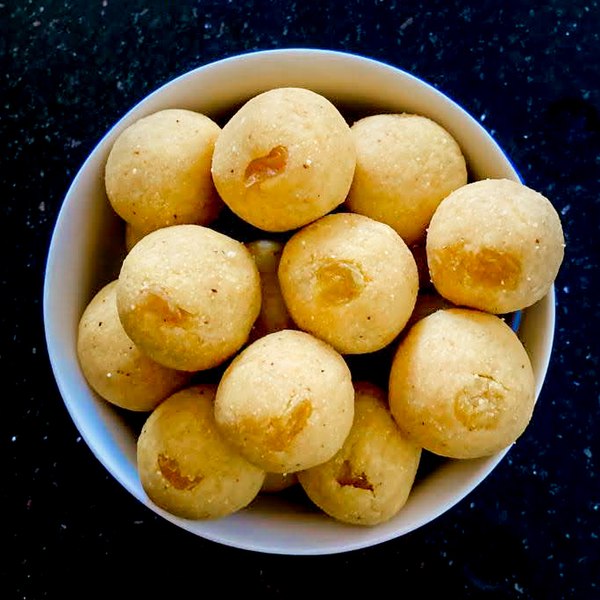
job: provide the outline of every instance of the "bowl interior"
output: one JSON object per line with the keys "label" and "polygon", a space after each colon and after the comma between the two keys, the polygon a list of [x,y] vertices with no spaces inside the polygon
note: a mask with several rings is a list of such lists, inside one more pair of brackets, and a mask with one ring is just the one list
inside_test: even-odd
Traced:
{"label": "bowl interior", "polygon": [[[78,173],[64,201],[55,228],[48,257],[44,294],[44,315],[48,350],[56,380],[67,408],[86,443],[113,476],[141,502],[176,525],[199,536],[231,546],[265,552],[291,554],[325,554],[362,548],[397,537],[433,520],[467,495],[496,465],[507,451],[477,460],[445,461],[417,482],[405,507],[391,521],[372,528],[345,525],[283,495],[259,497],[250,507],[227,518],[214,521],[191,521],[172,516],[154,505],[142,489],[136,472],[135,435],[124,416],[94,394],[87,384],[79,368],[76,353],[77,326],[84,307],[100,287],[117,276],[123,249],[123,227],[110,208],[104,189],[104,165],[114,139],[128,125],[143,116],[164,108],[178,107],[200,111],[220,121],[245,100],[269,88],[289,86],[306,87],[325,95],[346,114],[361,115],[382,112],[413,112],[428,116],[449,130],[462,147],[472,178],[500,177],[519,180],[517,172],[489,134],[459,106],[432,87],[396,68],[354,55],[315,50],[279,50],[242,55],[205,66],[175,79],[143,100],[121,119],[98,144]],[[539,395],[549,361],[554,329],[554,289],[544,299],[523,312],[519,335],[531,356]]]}

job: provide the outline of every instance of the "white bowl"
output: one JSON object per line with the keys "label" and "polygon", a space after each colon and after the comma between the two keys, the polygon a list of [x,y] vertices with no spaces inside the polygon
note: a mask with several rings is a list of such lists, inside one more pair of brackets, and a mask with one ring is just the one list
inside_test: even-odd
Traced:
{"label": "white bowl", "polygon": [[[508,450],[483,459],[447,461],[416,484],[406,505],[392,521],[370,528],[342,524],[311,508],[274,497],[259,497],[250,507],[224,519],[212,521],[192,521],[176,517],[155,506],[147,497],[136,474],[136,436],[120,412],[94,394],[81,373],[76,356],[76,333],[81,312],[99,287],[117,275],[122,245],[122,229],[106,198],[103,182],[104,165],[113,141],[123,129],[141,117],[161,109],[175,107],[191,109],[218,117],[260,92],[270,88],[286,86],[307,87],[326,96],[341,108],[353,106],[353,112],[405,111],[423,114],[443,125],[458,141],[466,157],[472,178],[499,177],[520,180],[517,173],[504,153],[478,122],[446,96],[424,82],[396,68],[358,56],[329,51],[294,49],[259,52],[230,58],[198,68],[162,86],[127,113],[97,145],[76,176],[62,205],[50,246],[44,289],[44,316],[48,350],[55,377],[66,406],[84,440],[109,472],[139,501],[174,524],[201,537],[238,548],[281,554],[328,554],[371,546],[403,535],[435,519],[471,492],[498,464]],[[539,394],[549,362],[554,332],[554,289],[545,298],[522,314],[519,335],[530,355],[536,379],[536,398]]]}

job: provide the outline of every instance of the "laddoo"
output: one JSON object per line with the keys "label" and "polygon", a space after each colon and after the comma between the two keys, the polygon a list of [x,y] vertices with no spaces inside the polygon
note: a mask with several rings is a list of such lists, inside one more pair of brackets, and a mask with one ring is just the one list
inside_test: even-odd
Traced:
{"label": "laddoo", "polygon": [[445,198],[436,211],[429,226],[426,245],[427,259],[432,281],[439,293],[453,303],[497,314],[513,312],[530,306],[546,295],[556,277],[564,256],[564,239],[560,218],[549,200],[541,194],[520,183],[505,179],[487,179],[471,183],[458,189]]}
{"label": "laddoo", "polygon": [[518,337],[506,323],[496,315],[470,309],[453,308],[438,311],[422,319],[413,326],[401,342],[392,362],[389,381],[389,401],[392,414],[403,433],[416,444],[438,455],[454,458],[476,458],[493,454],[512,444],[524,431],[532,416],[535,399],[535,380],[529,357]]}
{"label": "laddoo", "polygon": [[78,359],[84,376],[91,387],[103,398],[112,404],[128,410],[137,411],[151,411],[165,398],[187,383],[190,374],[162,366],[145,355],[124,331],[117,312],[116,293],[117,281],[113,281],[102,288],[93,298],[85,309],[79,322],[77,344]]}
{"label": "laddoo", "polygon": [[305,225],[328,213],[344,202],[352,181],[356,159],[355,145],[348,125],[335,106],[320,94],[301,88],[276,88],[255,96],[244,104],[225,125],[216,141],[212,163],[213,180],[220,195],[229,208],[242,219],[263,230],[274,232],[288,231]]}
{"label": "laddoo", "polygon": [[427,226],[439,203],[452,191],[467,183],[466,163],[460,147],[448,131],[430,119],[420,115],[403,113],[372,115],[359,120],[353,124],[351,129],[357,151],[356,168],[351,188],[346,203],[350,210],[365,215],[389,225],[410,245],[424,238]]}
{"label": "laddoo", "polygon": [[259,274],[253,259],[243,244],[223,234],[199,225],[178,225],[157,230],[143,237],[124,259],[117,284],[117,305],[120,319],[127,334],[147,355],[165,366],[186,371],[199,371],[217,366],[238,351],[247,340],[253,323],[259,313],[261,298]]}
{"label": "laddoo", "polygon": [[120,133],[110,150],[105,169],[105,184],[108,197],[113,208],[122,218],[141,232],[146,233],[168,225],[191,223],[207,225],[217,217],[223,205],[214,187],[210,170],[214,145],[221,128],[205,115],[188,110],[176,109],[165,109],[140,119]]}
{"label": "laddoo", "polygon": [[270,334],[254,342],[240,353],[227,368],[219,384],[215,402],[215,419],[222,433],[246,459],[268,472],[289,473],[308,468],[327,460],[339,450],[350,430],[354,413],[354,395],[350,372],[343,358],[330,346],[305,332],[286,330]]}
{"label": "laddoo", "polygon": [[343,354],[356,354],[374,352],[389,344],[403,329],[414,307],[418,289],[418,274],[414,258],[404,241],[391,227],[362,215],[347,213],[337,213],[324,217],[295,233],[285,245],[279,268],[279,276],[282,293],[292,319],[302,329],[326,341]]}
{"label": "laddoo", "polygon": [[270,333],[287,329],[293,329],[295,326],[290,316],[281,292],[278,276],[278,268],[284,243],[266,239],[261,239],[246,243],[247,247],[254,259],[260,275],[262,301],[259,315],[254,324],[249,339],[253,341]]}
{"label": "laddoo", "polygon": [[214,421],[213,403],[216,387],[211,385],[199,385],[186,388],[169,397],[154,410],[145,422],[137,443],[137,463],[140,480],[147,495],[154,503],[172,514],[189,519],[213,519],[223,517],[238,511],[252,502],[259,492],[265,477],[264,471],[246,461],[222,437]]}
{"label": "laddoo", "polygon": [[311,500],[326,513],[337,520],[358,525],[374,525],[387,521],[399,512],[406,502],[412,488],[420,460],[421,448],[404,437],[390,413],[384,391],[371,384],[360,382],[355,385],[355,416],[351,430],[342,447],[329,461],[298,473],[299,482]]}

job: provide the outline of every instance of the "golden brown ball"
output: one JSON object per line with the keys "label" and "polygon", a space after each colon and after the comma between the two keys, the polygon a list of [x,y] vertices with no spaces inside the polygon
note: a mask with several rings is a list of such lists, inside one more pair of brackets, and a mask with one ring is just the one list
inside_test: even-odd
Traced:
{"label": "golden brown ball", "polygon": [[379,114],[360,119],[351,128],[357,151],[356,171],[347,201],[349,209],[388,224],[410,245],[424,238],[426,229],[435,210],[444,197],[467,182],[466,163],[459,146],[450,133],[433,121],[423,116],[412,114]]}
{"label": "golden brown ball", "polygon": [[363,382],[356,384],[355,415],[351,431],[341,449],[327,462],[299,473],[298,478],[309,498],[326,513],[340,521],[361,525],[375,525],[389,520],[403,507],[411,491],[420,460],[421,448],[405,438],[394,421],[387,405],[385,394],[380,388]]}
{"label": "golden brown ball", "polygon": [[400,343],[392,364],[389,383],[389,398],[391,411],[398,425],[405,435],[416,444],[436,454],[454,458],[476,458],[496,453],[513,443],[523,432],[531,419],[535,400],[535,380],[529,357],[518,337],[504,321],[497,316],[475,310],[454,308],[435,312],[416,323]]}
{"label": "golden brown ball", "polygon": [[270,334],[257,340],[245,349],[234,359],[225,372],[218,387],[215,405],[215,418],[223,434],[247,459],[268,472],[288,473],[311,467],[327,460],[341,447],[351,427],[354,411],[354,396],[350,372],[343,358],[327,344],[302,331],[287,330]]}
{"label": "golden brown ball", "polygon": [[142,486],[153,502],[174,515],[190,519],[213,519],[231,514],[249,505],[259,492],[265,477],[265,472],[246,461],[221,436],[215,424],[213,406],[215,386],[199,385],[187,388],[169,397],[153,411],[144,425],[137,443],[137,465]]}
{"label": "golden brown ball", "polygon": [[507,179],[487,179],[466,185],[449,195],[438,207],[428,230],[426,251],[430,273],[434,285],[440,294],[455,304],[471,307],[497,314],[508,313],[528,307],[546,295],[555,279],[564,256],[564,239],[560,218],[548,199],[525,185]]}
{"label": "golden brown ball", "polygon": [[124,409],[135,411],[150,411],[189,380],[189,374],[162,366],[145,355],[133,341],[125,333],[118,316],[116,300],[116,289],[117,281],[113,281],[101,289],[88,304],[79,322],[77,345],[78,359],[85,378],[91,387],[102,397],[109,402]]}
{"label": "golden brown ball", "polygon": [[350,213],[337,213],[322,218],[297,232],[286,244],[279,267],[279,277],[283,296],[293,321],[301,328],[326,341],[342,353],[357,354],[376,351],[390,343],[404,327],[414,307],[418,288],[418,274],[414,258],[406,245],[391,227],[364,216]]}
{"label": "golden brown ball", "polygon": [[169,225],[191,223],[206,225],[216,218],[223,205],[214,187],[210,171],[212,156],[215,142],[221,128],[207,116],[189,110],[165,109],[140,119],[123,131],[115,140],[107,160],[105,171],[105,184],[108,197],[115,211],[126,221],[144,233]]}
{"label": "golden brown ball", "polygon": [[243,105],[224,127],[216,142],[212,165],[212,173],[217,190],[230,209],[244,220],[261,229],[269,231],[285,231],[298,228],[326,214],[344,201],[351,184],[356,160],[354,143],[349,127],[335,106],[323,96],[309,90],[300,88],[276,88],[255,96]]}
{"label": "golden brown ball", "polygon": [[117,288],[117,305],[121,321],[126,332],[147,355],[163,365],[187,371],[204,370],[218,365],[238,351],[248,338],[252,325],[260,310],[260,282],[255,263],[244,245],[225,235],[199,225],[179,225],[161,229],[147,235],[134,246],[123,262]]}

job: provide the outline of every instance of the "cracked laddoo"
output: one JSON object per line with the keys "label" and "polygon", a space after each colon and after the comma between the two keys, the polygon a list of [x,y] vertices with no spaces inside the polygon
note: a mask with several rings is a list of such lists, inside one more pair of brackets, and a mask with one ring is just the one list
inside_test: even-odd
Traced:
{"label": "cracked laddoo", "polygon": [[287,330],[267,335],[251,344],[234,359],[225,372],[219,384],[215,404],[215,419],[224,436],[250,461],[269,472],[288,473],[305,469],[328,460],[342,445],[351,427],[354,411],[354,395],[350,372],[343,358],[327,344],[304,332],[292,330]]}
{"label": "cracked laddoo", "polygon": [[351,430],[342,447],[330,460],[322,464],[300,472],[298,476],[300,483],[311,500],[326,513],[340,521],[361,525],[373,525],[387,521],[395,515],[405,503],[411,491],[420,460],[421,448],[404,437],[390,413],[384,391],[371,384],[360,382],[355,385],[355,416]]}
{"label": "cracked laddoo", "polygon": [[535,380],[529,357],[519,338],[503,320],[495,315],[469,309],[448,309],[438,311],[418,321],[401,342],[394,357],[389,378],[389,399],[392,415],[405,435],[415,443],[436,454],[453,458],[475,458],[499,452],[512,443],[522,434],[531,419],[535,400]]}

